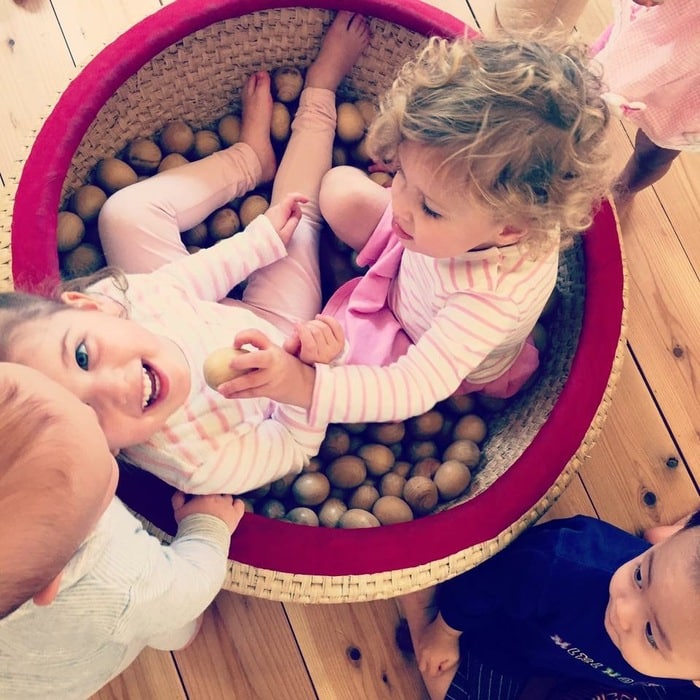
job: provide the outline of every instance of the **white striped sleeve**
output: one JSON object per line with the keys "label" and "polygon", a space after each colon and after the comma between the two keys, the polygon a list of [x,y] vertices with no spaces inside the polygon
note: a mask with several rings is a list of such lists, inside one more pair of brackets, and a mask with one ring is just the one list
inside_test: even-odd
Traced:
{"label": "white striped sleeve", "polygon": [[287,252],[285,246],[266,215],[259,215],[242,231],[229,238],[219,242],[210,248],[201,250],[192,255],[180,258],[150,273],[146,273],[151,281],[182,288],[188,296],[209,301],[217,301],[225,297],[232,288],[245,279],[254,271],[286,256]]}
{"label": "white striped sleeve", "polygon": [[379,422],[404,419],[422,413],[453,393],[464,379],[497,347],[503,343],[513,329],[519,325],[519,318],[515,304],[509,300],[489,295],[460,294],[454,296],[435,318],[431,326],[403,357],[387,367],[348,365],[336,367],[316,365],[316,378],[310,418],[313,422]]}
{"label": "white striped sleeve", "polygon": [[189,474],[189,478],[178,487],[188,493],[222,493],[241,494],[275,480],[289,473],[298,473],[318,452],[326,429],[309,425],[307,410],[289,406],[279,406],[270,418],[254,425],[245,423],[238,426],[229,434],[219,437],[219,444],[201,464]]}

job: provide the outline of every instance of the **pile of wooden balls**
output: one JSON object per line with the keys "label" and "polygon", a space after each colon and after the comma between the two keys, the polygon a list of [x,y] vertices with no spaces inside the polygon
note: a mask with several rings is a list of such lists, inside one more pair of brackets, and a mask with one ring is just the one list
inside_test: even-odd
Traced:
{"label": "pile of wooden balls", "polygon": [[[428,514],[466,493],[481,456],[480,446],[487,434],[487,425],[471,396],[454,396],[424,414],[406,421],[378,424],[330,425],[319,453],[299,475],[291,475],[243,496],[248,509],[266,516],[307,525],[348,528],[371,527],[408,521]],[[179,118],[167,123],[157,135],[135,138],[119,156],[99,160],[88,182],[73,192],[58,216],[57,242],[63,279],[91,274],[105,265],[96,226],[99,211],[109,195],[124,187],[156,173],[201,158],[239,141],[241,118],[233,113],[223,116],[209,128],[195,129]],[[362,100],[339,102],[336,140],[333,152],[333,165],[350,164],[365,169],[369,177],[384,186],[391,186],[392,174],[380,170],[372,172],[365,144],[366,129],[376,114],[373,102]],[[257,189],[212,213],[206,220],[181,235],[190,253],[236,234],[270,206],[270,185]],[[300,69],[290,66],[273,71],[273,109],[271,136],[279,159],[284,151],[304,78]],[[336,249],[346,256],[350,272],[360,273],[353,251],[335,238]],[[540,350],[546,343],[545,326],[539,323],[535,333]],[[500,404],[479,399],[484,417]]]}
{"label": "pile of wooden balls", "polygon": [[[207,128],[194,129],[183,120],[175,119],[165,124],[158,134],[136,138],[128,144],[118,156],[101,159],[90,173],[89,181],[71,193],[58,215],[57,242],[62,278],[68,279],[91,274],[105,265],[97,231],[97,219],[101,208],[108,196],[120,189],[157,173],[207,156],[240,141],[241,118],[236,114],[229,112]],[[184,243],[191,253],[234,235],[269,207],[271,186],[267,184],[215,211],[203,222],[181,235]],[[368,100],[341,101],[337,106],[337,137],[333,152],[333,165],[350,164],[366,169],[371,162],[366,150],[364,139],[367,127],[376,114],[374,104]],[[271,136],[277,155],[281,157],[290,136],[291,126],[304,80],[301,70],[289,65],[272,73],[273,105]],[[382,185],[390,186],[392,176],[384,171],[367,174]]]}
{"label": "pile of wooden balls", "polygon": [[369,424],[330,425],[319,453],[300,474],[290,475],[244,495],[247,509],[271,518],[282,518],[302,525],[348,528],[362,528],[406,522],[433,512],[441,505],[460,497],[468,490],[472,471],[479,463],[481,455],[480,445],[487,435],[487,422],[477,413],[474,396],[464,395],[452,397],[423,414],[405,421]]}

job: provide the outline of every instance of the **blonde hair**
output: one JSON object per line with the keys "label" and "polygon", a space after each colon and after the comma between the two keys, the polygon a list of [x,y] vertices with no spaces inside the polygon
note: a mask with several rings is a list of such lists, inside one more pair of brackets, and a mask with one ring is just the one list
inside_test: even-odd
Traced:
{"label": "blonde hair", "polygon": [[0,529],[4,534],[0,543],[0,620],[41,591],[63,570],[87,535],[85,518],[75,516],[72,508],[76,484],[70,475],[72,462],[77,456],[65,446],[66,418],[59,414],[37,395],[24,392],[17,381],[5,376],[0,380],[0,412],[3,417],[0,433]]}
{"label": "blonde hair", "polygon": [[476,197],[497,213],[497,219],[528,231],[523,241],[534,252],[557,243],[566,247],[573,234],[590,226],[596,206],[607,192],[610,176],[605,138],[610,115],[602,98],[600,78],[587,63],[584,45],[565,43],[553,36],[548,40],[430,39],[414,60],[406,63],[380,105],[380,111],[368,134],[368,147],[373,157],[388,164],[394,162],[400,142],[409,141],[433,148],[443,159],[442,166],[457,187]]}

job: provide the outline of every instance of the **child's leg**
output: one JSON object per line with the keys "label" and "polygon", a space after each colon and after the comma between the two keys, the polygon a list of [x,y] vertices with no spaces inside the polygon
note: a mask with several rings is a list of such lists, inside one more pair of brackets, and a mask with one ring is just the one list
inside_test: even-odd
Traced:
{"label": "child's leg", "polygon": [[130,273],[151,271],[168,262],[188,254],[179,234],[199,223],[215,210],[264,181],[271,179],[275,171],[275,158],[269,135],[272,107],[269,74],[257,73],[249,78],[243,89],[242,99],[243,107],[241,142],[200,160],[161,173],[117,192],[103,206],[99,219],[100,235],[107,261]]}
{"label": "child's leg", "polygon": [[680,151],[660,147],[653,143],[642,130],[638,129],[635,138],[634,151],[614,186],[616,204],[626,204],[634,194],[656,182],[667,173]]}
{"label": "child's leg", "polygon": [[362,171],[350,166],[339,166],[329,171],[323,179],[320,194],[320,204],[322,215],[337,237],[357,251],[361,250],[374,230],[391,200],[391,191],[371,180]]}
{"label": "child's leg", "polygon": [[309,202],[302,206],[303,216],[289,244],[287,257],[250,275],[244,295],[244,301],[264,312],[274,314],[291,322],[308,320],[320,311],[321,303],[320,278],[318,259],[319,235],[322,223],[318,202],[321,179],[331,166],[333,144],[336,126],[335,91],[369,41],[369,29],[365,19],[348,11],[340,11],[325,35],[318,56],[307,70],[304,88],[292,127],[292,134],[275,178],[272,194],[272,204],[291,192],[300,192],[308,197]]}

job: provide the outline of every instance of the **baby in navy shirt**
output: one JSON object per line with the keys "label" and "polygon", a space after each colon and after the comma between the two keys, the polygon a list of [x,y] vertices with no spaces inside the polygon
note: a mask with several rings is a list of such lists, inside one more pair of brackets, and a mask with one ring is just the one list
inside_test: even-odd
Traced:
{"label": "baby in navy shirt", "polygon": [[597,519],[581,516],[551,522],[529,529],[511,545],[481,565],[434,588],[405,596],[401,600],[421,673],[432,699],[512,700],[520,696],[533,674],[593,684],[605,700],[628,698],[700,698],[700,510],[674,527],[658,528],[648,536],[659,541],[654,544]]}

